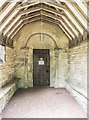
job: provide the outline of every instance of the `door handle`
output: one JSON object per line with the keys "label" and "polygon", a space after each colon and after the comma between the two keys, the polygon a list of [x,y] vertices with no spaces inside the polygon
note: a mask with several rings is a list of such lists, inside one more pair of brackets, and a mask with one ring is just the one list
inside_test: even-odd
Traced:
{"label": "door handle", "polygon": [[49,72],[47,69],[46,72]]}

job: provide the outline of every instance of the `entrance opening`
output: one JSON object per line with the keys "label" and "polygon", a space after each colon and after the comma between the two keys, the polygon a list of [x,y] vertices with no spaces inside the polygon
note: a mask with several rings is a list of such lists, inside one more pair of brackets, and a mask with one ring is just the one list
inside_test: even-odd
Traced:
{"label": "entrance opening", "polygon": [[50,50],[48,49],[33,49],[33,86],[50,86]]}

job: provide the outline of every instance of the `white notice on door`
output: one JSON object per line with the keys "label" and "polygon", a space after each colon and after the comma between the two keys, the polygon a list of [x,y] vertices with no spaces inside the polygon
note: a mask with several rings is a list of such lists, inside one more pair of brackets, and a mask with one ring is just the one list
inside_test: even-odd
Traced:
{"label": "white notice on door", "polygon": [[44,65],[44,61],[39,61],[38,64],[40,65]]}

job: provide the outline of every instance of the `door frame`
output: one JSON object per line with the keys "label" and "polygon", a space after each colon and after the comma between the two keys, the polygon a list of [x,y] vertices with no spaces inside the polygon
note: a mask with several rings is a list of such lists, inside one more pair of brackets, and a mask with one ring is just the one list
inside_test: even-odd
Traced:
{"label": "door frame", "polygon": [[[33,87],[38,87],[34,85],[34,50],[48,50],[49,60],[49,84],[46,86],[43,87],[49,87],[50,85],[50,49],[33,49]],[[41,85],[40,87],[42,87]]]}

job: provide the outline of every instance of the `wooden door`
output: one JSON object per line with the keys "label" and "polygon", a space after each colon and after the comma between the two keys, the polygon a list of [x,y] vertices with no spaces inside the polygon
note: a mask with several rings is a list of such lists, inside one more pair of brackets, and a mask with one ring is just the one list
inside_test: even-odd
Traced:
{"label": "wooden door", "polygon": [[33,52],[33,86],[49,86],[50,84],[50,58],[49,49],[34,49]]}

